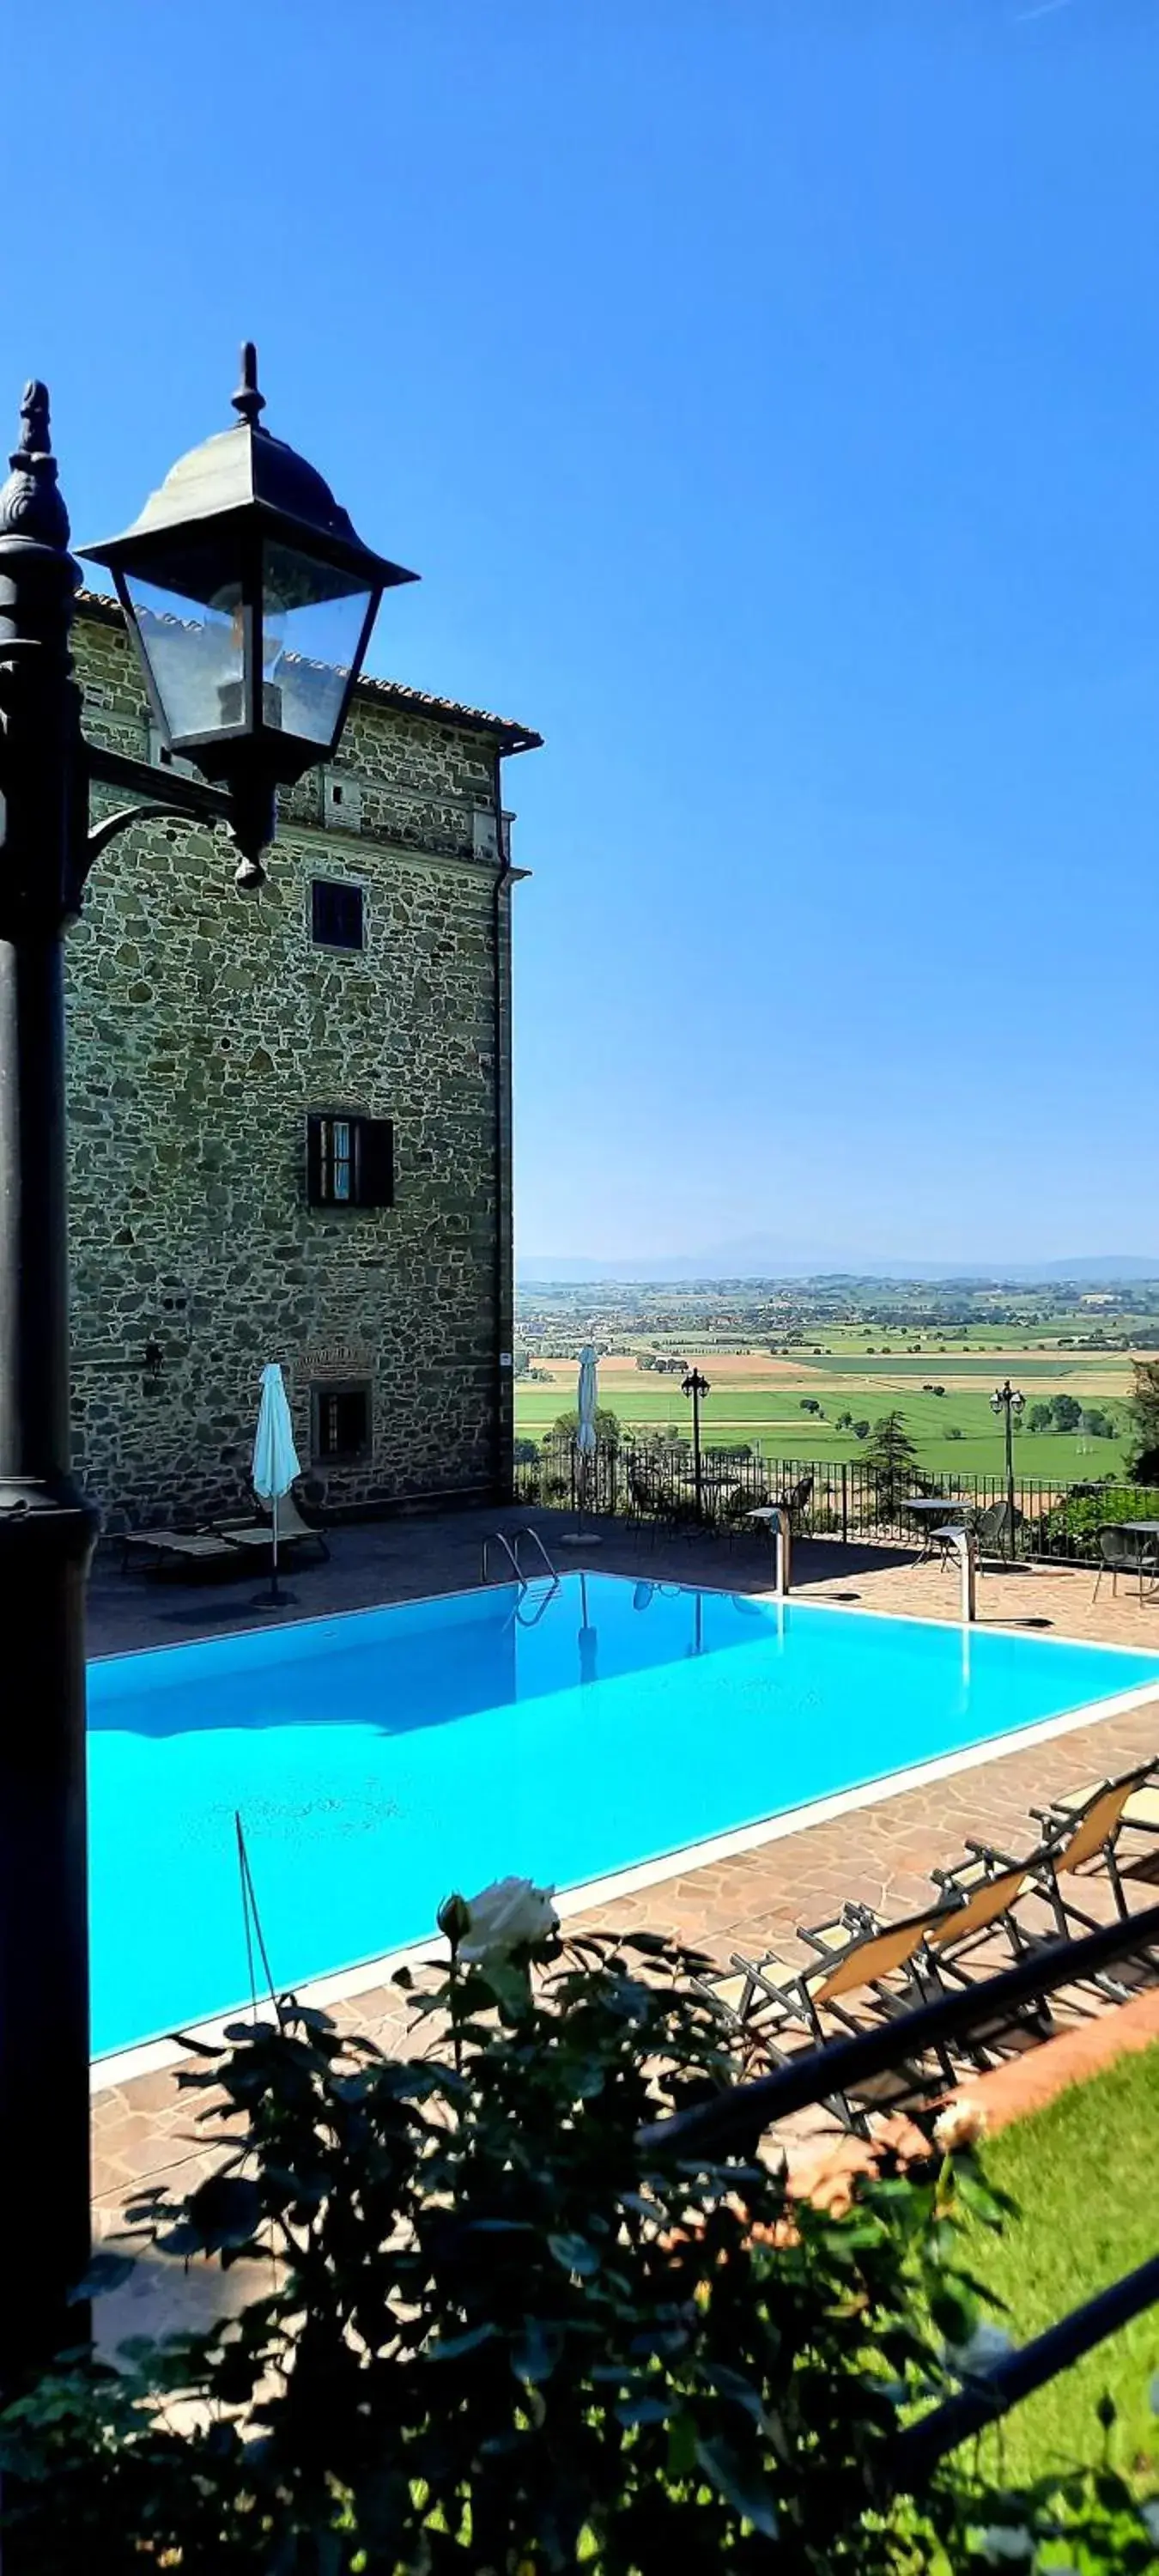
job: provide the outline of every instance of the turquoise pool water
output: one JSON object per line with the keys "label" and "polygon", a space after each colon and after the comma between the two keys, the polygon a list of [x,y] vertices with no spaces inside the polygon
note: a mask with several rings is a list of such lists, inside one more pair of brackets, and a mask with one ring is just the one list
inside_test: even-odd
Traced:
{"label": "turquoise pool water", "polygon": [[249,1994],[233,1818],[241,1810],[274,1976],[281,1986],[331,1972],[427,1933],[442,1895],[515,1872],[564,1887],[1158,1679],[1159,1657],[902,1620],[572,1573],[549,1599],[497,1589],[98,1661],[89,1668],[94,2050],[100,2054],[231,2008]]}

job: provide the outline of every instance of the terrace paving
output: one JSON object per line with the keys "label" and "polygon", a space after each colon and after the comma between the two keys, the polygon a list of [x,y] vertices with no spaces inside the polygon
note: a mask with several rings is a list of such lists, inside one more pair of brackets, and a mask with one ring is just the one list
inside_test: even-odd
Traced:
{"label": "terrace paving", "polygon": [[[1097,1779],[1159,1753],[1159,1699],[1152,1705],[1076,1728],[1052,1741],[985,1755],[975,1766],[693,1869],[688,1867],[571,1921],[669,1932],[725,1963],[733,1949],[755,1955],[773,1947],[789,1967],[806,1956],[795,1927],[833,1915],[851,1898],[899,1916],[929,1901],[929,1871],[957,1856],[970,1833],[1019,1851],[1034,1838],[1027,1811],[1048,1793]],[[770,1588],[769,1547],[746,1536],[731,1548],[714,1538],[656,1539],[620,1524],[597,1523],[580,1546],[560,1545],[575,1523],[561,1515],[517,1509],[401,1519],[334,1532],[332,1563],[286,1573],[296,1598],[283,1618],[306,1617],[466,1588],[479,1580],[481,1539],[494,1528],[537,1525],[561,1566],[660,1576],[755,1593]],[[127,2196],[147,2180],[188,2188],[212,2157],[191,2135],[190,2100],[164,2070],[93,2091],[93,2176],[96,2225],[101,2234],[115,2231]],[[98,1565],[90,1596],[90,1651],[114,1654],[269,1622],[251,1571],[228,1584],[121,1579],[114,1558]],[[1038,1568],[984,1573],[979,1582],[978,1623],[1159,1650],[1159,1609],[1105,1583],[1096,1605],[1089,1571]],[[802,1598],[921,1618],[953,1619],[958,1599],[954,1573],[897,1551],[820,1542],[801,1542],[794,1555],[794,1589]],[[338,2024],[366,2030],[389,2049],[405,2046],[406,2021],[396,1989],[385,1985],[329,2006]],[[106,2333],[116,2337],[154,2321],[149,2270],[134,2289],[107,2303]],[[1155,1902],[1159,1849],[1122,1847],[1138,1903]],[[1061,2017],[1081,2022],[1105,2007],[1089,1992],[1065,1999]],[[1082,1901],[1107,1911],[1089,1880]]]}

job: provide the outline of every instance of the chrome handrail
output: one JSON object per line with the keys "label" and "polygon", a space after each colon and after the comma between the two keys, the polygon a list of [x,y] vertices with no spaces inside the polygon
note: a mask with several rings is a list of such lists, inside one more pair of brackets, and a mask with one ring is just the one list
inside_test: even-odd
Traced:
{"label": "chrome handrail", "polygon": [[514,1545],[513,1552],[515,1563],[519,1566],[519,1549],[521,1540],[528,1538],[534,1541],[553,1584],[558,1587],[560,1578],[543,1541],[537,1529],[528,1523],[514,1533]]}
{"label": "chrome handrail", "polygon": [[493,1545],[499,1545],[503,1550],[512,1568],[516,1580],[523,1589],[527,1589],[527,1578],[520,1566],[517,1551],[512,1545],[503,1531],[494,1531],[483,1541],[481,1580],[485,1584],[490,1580],[489,1567],[489,1552]]}

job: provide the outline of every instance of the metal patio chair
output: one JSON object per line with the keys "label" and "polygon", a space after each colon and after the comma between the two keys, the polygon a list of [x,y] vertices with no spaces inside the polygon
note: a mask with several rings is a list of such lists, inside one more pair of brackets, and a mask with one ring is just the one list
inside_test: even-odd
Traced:
{"label": "metal patio chair", "polygon": [[1144,1598],[1144,1581],[1149,1578],[1153,1587],[1159,1576],[1159,1548],[1155,1540],[1117,1524],[1108,1524],[1098,1529],[1099,1564],[1092,1599],[1097,1601],[1101,1583],[1107,1573],[1111,1574],[1113,1598],[1117,1596],[1117,1582],[1120,1573],[1137,1578],[1140,1606]]}

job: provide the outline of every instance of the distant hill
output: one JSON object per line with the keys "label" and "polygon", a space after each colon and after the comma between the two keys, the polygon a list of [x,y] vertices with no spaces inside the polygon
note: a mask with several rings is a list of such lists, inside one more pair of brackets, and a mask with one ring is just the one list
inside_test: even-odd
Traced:
{"label": "distant hill", "polygon": [[1116,1254],[1025,1261],[977,1260],[927,1262],[821,1251],[801,1253],[758,1237],[694,1254],[621,1256],[597,1260],[583,1255],[525,1255],[517,1257],[516,1274],[521,1285],[613,1283],[684,1284],[796,1279],[849,1279],[976,1284],[1072,1284],[1089,1287],[1159,1280],[1159,1256]]}

